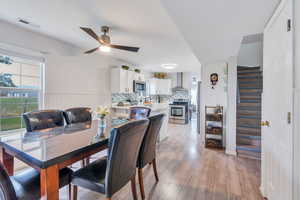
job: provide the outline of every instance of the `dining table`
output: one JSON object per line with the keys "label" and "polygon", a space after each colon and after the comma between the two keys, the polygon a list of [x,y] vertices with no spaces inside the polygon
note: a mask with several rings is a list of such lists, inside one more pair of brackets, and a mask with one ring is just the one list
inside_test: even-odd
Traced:
{"label": "dining table", "polygon": [[108,140],[111,130],[128,122],[128,119],[120,118],[107,117],[106,123],[100,123],[100,120],[94,120],[90,122],[67,125],[60,127],[50,128],[32,132],[21,131],[12,137],[10,134],[0,135],[0,160],[6,169],[8,173],[11,177],[14,173],[14,158],[20,160],[40,172],[40,190],[42,199],[53,200],[59,200],[59,170],[69,166],[76,162],[84,159],[103,150],[107,149],[108,145]]}

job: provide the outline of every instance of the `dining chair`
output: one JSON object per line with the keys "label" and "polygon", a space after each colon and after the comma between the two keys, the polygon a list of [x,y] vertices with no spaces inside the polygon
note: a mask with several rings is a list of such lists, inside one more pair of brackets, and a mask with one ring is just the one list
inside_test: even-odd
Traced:
{"label": "dining chair", "polygon": [[[67,124],[72,124],[88,122],[92,122],[92,116],[91,112],[92,112],[91,108],[85,107],[73,107],[75,108],[70,108],[63,111],[63,114],[65,118]],[[83,167],[90,162],[90,158],[89,157],[82,160],[81,161],[81,167]]]}
{"label": "dining chair", "polygon": [[39,130],[44,129],[57,127],[62,126],[64,126],[64,122],[63,111],[59,110],[40,110],[38,111],[34,111],[25,113],[22,115],[26,126],[27,131],[30,132]]}
{"label": "dining chair", "polygon": [[81,123],[86,122],[91,122],[92,120],[91,108],[85,107],[76,107],[74,108],[70,108],[65,110],[63,113],[67,124]]}
{"label": "dining chair", "polygon": [[127,123],[119,127],[112,129],[108,143],[108,156],[95,161],[85,167],[78,170],[72,175],[73,193],[73,200],[77,200],[77,186],[81,187],[100,193],[105,194],[107,200],[111,200],[113,195],[129,182],[131,182],[132,193],[134,200],[137,200],[137,195],[135,178],[136,172],[136,165],[140,147],[147,128],[149,121],[147,118],[142,120],[135,120]]}
{"label": "dining chair", "polygon": [[152,164],[155,177],[156,181],[158,182],[159,180],[157,171],[156,160],[156,148],[157,138],[159,134],[159,132],[163,122],[164,114],[160,114],[149,117],[149,125],[145,134],[139,153],[138,162],[137,160],[138,176],[139,182],[142,199],[145,199],[145,195],[143,179],[143,173],[142,169],[148,164]]}
{"label": "dining chair", "polygon": [[[40,176],[39,172],[33,169],[29,169],[18,174],[14,176],[9,177],[5,169],[0,162],[0,200],[33,200],[41,198],[40,189]],[[59,187],[61,188],[69,184],[69,192],[68,190],[69,200],[71,197],[71,190],[70,181],[72,172],[73,171],[67,168],[63,168],[65,169],[60,170],[59,175],[60,178],[59,183]]]}
{"label": "dining chair", "polygon": [[[92,116],[91,112],[92,112],[91,108],[85,107],[73,107],[75,108],[70,108],[63,111],[63,114],[65,118],[67,124],[72,124],[88,122],[92,122]],[[90,158],[89,157],[82,160],[81,161],[81,167],[83,167],[90,162]]]}
{"label": "dining chair", "polygon": [[130,111],[129,118],[132,119],[137,119],[135,120],[141,119],[148,118],[150,114],[151,110],[151,109],[147,107],[137,106],[132,106],[134,107],[130,107]]}

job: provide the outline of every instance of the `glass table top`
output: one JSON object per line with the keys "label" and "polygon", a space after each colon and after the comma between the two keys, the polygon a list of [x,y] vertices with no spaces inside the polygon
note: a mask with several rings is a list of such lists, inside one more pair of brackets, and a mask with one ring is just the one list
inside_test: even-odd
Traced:
{"label": "glass table top", "polygon": [[97,148],[108,144],[108,138],[112,129],[128,122],[128,119],[112,118],[106,118],[106,126],[100,129],[99,126],[99,120],[95,120],[90,123],[80,123],[53,128],[45,129],[34,132],[26,132],[26,131],[11,135],[0,135],[0,146],[3,146],[7,150],[14,153],[16,157],[27,162],[29,162],[41,168],[44,168],[53,164],[58,163],[84,151],[93,148]]}

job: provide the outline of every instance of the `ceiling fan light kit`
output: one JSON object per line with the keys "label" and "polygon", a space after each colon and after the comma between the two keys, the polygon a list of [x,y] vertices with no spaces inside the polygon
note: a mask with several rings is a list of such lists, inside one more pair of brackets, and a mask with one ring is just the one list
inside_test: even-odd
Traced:
{"label": "ceiling fan light kit", "polygon": [[139,47],[134,47],[118,45],[111,44],[111,40],[109,35],[108,34],[108,33],[110,29],[108,26],[103,26],[102,25],[101,30],[103,33],[100,37],[90,28],[86,27],[80,27],[80,29],[87,33],[89,35],[100,43],[100,46],[98,47],[85,52],[87,54],[93,53],[94,52],[99,49],[104,52],[108,52],[112,49],[111,48],[128,51],[133,52],[137,52],[139,51]]}
{"label": "ceiling fan light kit", "polygon": [[111,48],[109,46],[101,45],[99,49],[101,50],[99,51],[106,52],[110,52],[111,50]]}

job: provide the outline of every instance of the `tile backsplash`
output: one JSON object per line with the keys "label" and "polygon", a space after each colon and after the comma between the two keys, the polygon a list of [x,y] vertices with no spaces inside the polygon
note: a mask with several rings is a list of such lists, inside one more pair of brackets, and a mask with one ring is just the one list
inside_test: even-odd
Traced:
{"label": "tile backsplash", "polygon": [[173,99],[191,99],[191,95],[189,94],[188,90],[176,90],[178,91],[173,91],[173,95],[170,97]]}
{"label": "tile backsplash", "polygon": [[138,102],[140,98],[139,95],[138,95],[134,93],[113,93],[112,96],[112,103],[116,103],[124,101],[128,101],[132,102],[136,101]]}
{"label": "tile backsplash", "polygon": [[[158,102],[159,97],[160,99],[160,101],[163,102],[171,102],[175,99],[191,99],[191,97],[188,91],[177,91],[170,95],[151,95],[150,97],[154,102]],[[141,97],[138,94],[134,93],[113,93],[112,96],[112,103],[116,103],[126,101],[134,103],[134,104],[139,102]]]}

